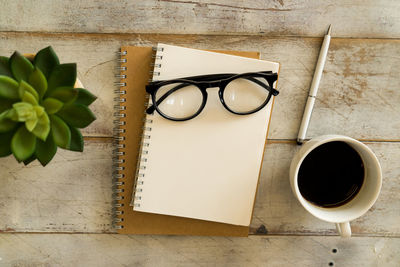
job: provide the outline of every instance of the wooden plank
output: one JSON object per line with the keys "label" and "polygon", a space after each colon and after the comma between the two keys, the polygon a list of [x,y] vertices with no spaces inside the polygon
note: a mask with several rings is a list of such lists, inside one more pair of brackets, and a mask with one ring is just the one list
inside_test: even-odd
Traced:
{"label": "wooden plank", "polygon": [[[92,233],[113,232],[111,225],[111,157],[112,145],[109,139],[92,140],[86,141],[84,154],[67,151],[59,151],[54,160],[45,169],[35,162],[27,167],[19,166],[12,157],[1,159],[0,164],[1,175],[0,186],[0,230],[6,232],[81,232]],[[321,221],[306,212],[294,197],[290,189],[288,174],[290,161],[298,147],[293,143],[275,143],[267,145],[255,206],[254,214],[250,230],[251,234],[275,234],[336,235],[333,224]],[[400,168],[398,164],[400,160],[400,143],[379,143],[367,143],[375,151],[382,165],[384,176],[382,192],[375,206],[364,216],[351,223],[355,235],[391,236],[400,237],[400,194]]]}
{"label": "wooden plank", "polygon": [[0,19],[0,31],[32,31],[53,32],[142,33],[219,34],[253,34],[283,36],[322,36],[329,24],[333,24],[334,36],[338,37],[367,38],[400,38],[399,18],[400,2],[391,0],[379,1],[368,0],[364,1],[321,1],[317,2],[309,1],[282,0],[274,1],[242,1],[222,0],[214,2],[165,0],[159,1],[111,1],[101,0],[79,1],[45,0],[38,4],[33,1],[26,0],[22,1],[3,1]]}
{"label": "wooden plank", "polygon": [[112,149],[110,141],[105,142],[101,140],[93,140],[85,143],[85,149],[83,153],[72,152],[60,149],[51,163],[44,168],[36,161],[26,167],[17,163],[13,157],[1,158],[0,163],[1,176],[0,184],[0,230],[5,231],[21,231],[34,232],[38,231],[53,232],[99,232],[110,231],[111,225],[112,166],[111,157]]}
{"label": "wooden plank", "polygon": [[[112,136],[113,96],[116,52],[122,44],[150,46],[162,42],[203,49],[215,49],[260,51],[263,59],[277,61],[282,64],[278,87],[281,93],[276,100],[269,135],[269,139],[292,139],[296,138],[313,72],[321,44],[321,38],[280,38],[253,36],[169,35],[155,35],[87,34],[63,34],[17,33],[0,32],[0,55],[9,55],[14,50],[33,52],[49,44],[53,46],[60,56],[62,62],[78,62],[79,77],[86,87],[96,94],[99,98],[92,106],[98,118],[90,127],[84,130],[86,136]],[[341,39],[333,38],[310,126],[307,136],[310,137],[322,134],[335,133],[348,135],[358,139],[377,140],[400,140],[400,93],[399,89],[400,58],[395,55],[400,54],[399,40],[353,39]]]}
{"label": "wooden plank", "polygon": [[353,237],[348,239],[336,237],[307,237],[297,236],[287,237],[279,236],[239,238],[205,237],[141,236],[126,235],[87,234],[1,234],[0,239],[0,260],[1,266],[29,266],[33,267],[46,266],[178,266],[342,266],[397,266],[400,261],[400,239],[396,238]]}
{"label": "wooden plank", "polygon": [[[337,235],[334,224],[322,221],[309,214],[301,205],[292,193],[289,180],[289,169],[292,158],[299,147],[293,142],[291,143],[276,143],[268,144],[265,153],[255,206],[251,232],[256,232],[259,228],[263,234],[266,232],[276,234],[310,234]],[[374,143],[366,143],[375,153],[380,161],[383,173],[383,183],[380,196],[374,206],[363,216],[355,220],[351,224],[353,234],[360,235],[399,236],[400,231],[400,227],[398,223],[400,220],[400,197],[399,193],[400,169],[398,163],[400,159],[400,143],[384,143],[376,142]],[[267,227],[265,231],[262,226]]]}

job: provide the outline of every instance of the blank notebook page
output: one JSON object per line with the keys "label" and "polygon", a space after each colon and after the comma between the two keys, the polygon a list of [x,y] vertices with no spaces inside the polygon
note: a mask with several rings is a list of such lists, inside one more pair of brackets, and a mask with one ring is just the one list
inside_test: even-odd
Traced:
{"label": "blank notebook page", "polygon": [[[143,176],[138,179],[144,182],[137,185],[134,210],[144,212],[178,216],[246,226],[250,224],[252,212],[272,105],[272,100],[260,111],[250,115],[235,115],[226,110],[222,105],[218,96],[218,88],[209,88],[207,103],[203,111],[195,118],[182,122],[176,122],[165,119],[156,112],[146,117],[154,122],[146,126],[152,127],[151,131],[144,133],[150,135],[150,139],[144,140],[150,144],[145,149],[149,152],[143,156],[148,162],[141,162]],[[163,44],[158,44],[156,64],[162,65],[154,70],[160,75],[154,75],[153,80],[163,80],[198,75],[222,73],[239,73],[259,71],[269,71],[278,72],[279,64],[277,63]]]}

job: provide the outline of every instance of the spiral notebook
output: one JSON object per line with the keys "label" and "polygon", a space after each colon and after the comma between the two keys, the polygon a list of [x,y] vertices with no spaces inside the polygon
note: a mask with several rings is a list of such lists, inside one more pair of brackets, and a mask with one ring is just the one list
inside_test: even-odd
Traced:
{"label": "spiral notebook", "polygon": [[[152,71],[152,53],[150,48],[121,47],[121,76],[122,96],[118,99],[121,103],[118,107],[120,120],[116,121],[119,133],[116,153],[118,157],[116,169],[115,212],[116,218],[115,223],[120,233],[176,234],[246,236],[251,217],[273,101],[262,110],[250,116],[239,116],[231,114],[222,108],[215,91],[209,91],[209,98],[206,107],[198,118],[185,122],[173,122],[160,117],[157,113],[143,117],[145,99],[144,88],[148,78],[147,71]],[[153,79],[158,80],[213,73],[238,73],[265,70],[278,72],[279,64],[271,62],[246,58],[244,56],[256,57],[258,53],[235,53],[242,56],[236,56],[168,45],[159,44],[155,56]],[[130,193],[132,193],[132,202],[133,208],[128,206]],[[145,137],[142,141],[140,135]],[[139,151],[134,150],[140,146]]]}

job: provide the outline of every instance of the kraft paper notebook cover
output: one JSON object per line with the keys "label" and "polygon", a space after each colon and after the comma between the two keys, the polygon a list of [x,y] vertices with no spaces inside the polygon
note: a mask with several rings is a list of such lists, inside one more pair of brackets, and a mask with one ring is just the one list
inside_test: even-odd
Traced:
{"label": "kraft paper notebook cover", "polygon": [[[117,180],[115,197],[117,202],[115,212],[117,216],[117,225],[122,229],[118,229],[118,233],[165,234],[213,235],[243,236],[247,236],[248,232],[248,222],[243,226],[179,217],[140,212],[133,211],[129,205],[136,168],[135,162],[138,157],[139,146],[141,138],[145,105],[145,94],[144,87],[147,82],[150,73],[152,69],[151,65],[152,61],[152,49],[141,47],[122,47],[121,51],[127,55],[122,55],[121,74],[121,86],[126,85],[121,89],[124,94],[119,98],[125,100],[119,106],[120,114],[126,114],[120,121],[117,121],[119,131],[125,131],[117,138],[120,140],[117,153],[119,162],[116,175]],[[257,57],[257,53],[241,53],[240,51],[239,55],[243,55]],[[269,120],[270,112],[267,117],[266,126]],[[253,192],[253,200],[256,192]],[[264,137],[265,142],[265,132]]]}

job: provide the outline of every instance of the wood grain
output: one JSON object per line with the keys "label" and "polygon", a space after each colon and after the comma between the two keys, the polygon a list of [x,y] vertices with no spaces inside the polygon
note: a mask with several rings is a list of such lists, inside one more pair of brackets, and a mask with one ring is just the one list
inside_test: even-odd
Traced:
{"label": "wood grain", "polygon": [[[157,0],[141,1],[69,0],[44,0],[40,1],[21,0],[17,1],[1,1],[0,22],[0,55],[10,55],[15,49],[27,54],[51,44],[60,56],[62,62],[78,62],[79,77],[85,86],[99,97],[92,107],[98,119],[85,131],[85,153],[60,151],[50,165],[43,169],[36,162],[26,167],[17,164],[12,157],[0,159],[0,233],[0,266],[241,266],[399,266],[400,258],[400,166],[400,90],[400,42],[400,2],[392,0],[297,1],[293,0],[255,1],[223,0],[215,1]],[[135,45],[150,46],[161,42],[203,49],[260,51],[263,59],[277,61],[282,64],[278,88],[281,92],[276,100],[269,135],[270,140],[266,150],[249,238],[114,235],[111,226],[111,146],[115,58],[115,53],[121,45]],[[382,165],[384,181],[381,194],[377,202],[366,215],[352,222],[352,228],[356,237],[345,239],[329,235],[336,235],[333,225],[316,219],[307,213],[294,198],[289,185],[288,172],[289,163],[298,148],[294,143],[321,43],[328,24],[333,24],[333,39],[307,137],[328,133],[344,134],[359,139],[380,141],[367,143],[376,153]]]}
{"label": "wood grain", "polygon": [[[2,173],[0,181],[0,230],[6,232],[64,232],[107,233],[113,232],[111,225],[111,157],[112,145],[110,139],[87,139],[84,154],[67,151],[59,151],[54,160],[45,169],[37,163],[24,168],[11,157],[0,160],[0,169]],[[337,235],[333,224],[321,221],[306,212],[294,197],[289,184],[288,171],[291,159],[298,148],[293,142],[275,142],[267,145],[259,185],[250,232],[252,234],[317,235]],[[381,194],[377,202],[366,215],[352,222],[353,234],[361,236],[387,236],[400,237],[400,194],[400,168],[398,164],[400,160],[400,143],[373,142],[368,144],[378,156],[382,166],[384,180]]]}
{"label": "wood grain", "polygon": [[28,266],[32,267],[51,266],[89,266],[111,266],[115,267],[124,266],[356,266],[365,267],[374,266],[397,267],[400,260],[400,239],[394,238],[376,238],[372,237],[343,239],[338,237],[283,237],[279,236],[242,238],[204,237],[143,236],[123,235],[84,235],[62,234],[55,235],[49,234],[2,234],[0,238],[0,265],[6,267],[13,266]]}
{"label": "wood grain", "polygon": [[[251,232],[257,232],[261,225],[266,227],[268,233],[277,234],[297,234],[312,235],[316,234],[327,235],[337,235],[334,224],[322,221],[309,214],[301,205],[292,193],[289,180],[289,169],[291,161],[295,153],[300,148],[293,142],[291,143],[277,143],[267,144],[258,190],[252,224]],[[380,195],[374,206],[363,216],[355,220],[351,224],[353,234],[358,235],[399,236],[400,228],[398,223],[400,220],[400,198],[398,185],[400,181],[400,167],[398,163],[400,159],[400,143],[389,143],[376,142],[372,143],[366,143],[374,152],[377,156],[380,162],[383,173],[383,183]]]}
{"label": "wood grain", "polygon": [[110,141],[94,140],[85,143],[85,152],[80,153],[63,150],[59,150],[53,161],[44,168],[36,161],[26,167],[22,164],[18,164],[12,156],[0,160],[1,177],[0,182],[0,227],[2,231],[36,232],[58,232],[109,232],[111,228],[111,207],[112,183],[111,179],[112,165],[111,157],[112,149]]}
{"label": "wood grain", "polygon": [[192,34],[232,34],[290,36],[322,36],[329,24],[333,24],[333,33],[335,37],[368,38],[400,38],[400,21],[398,15],[400,8],[400,2],[391,0],[377,1],[370,0],[364,1],[299,1],[292,0],[258,1],[223,0],[215,1],[185,1],[173,0],[131,1],[127,0],[121,1],[92,0],[82,1],[43,0],[38,3],[34,1],[25,0],[21,1],[2,1],[2,11],[0,18],[0,31],[9,31],[68,32],[105,33],[169,33]]}
{"label": "wood grain", "polygon": [[[174,35],[142,34],[127,35],[123,34],[57,34],[0,32],[0,55],[10,55],[14,49],[26,52],[32,52],[51,44],[60,56],[62,62],[78,62],[79,77],[85,86],[100,98],[91,106],[98,118],[90,127],[83,131],[86,136],[112,136],[113,93],[115,78],[116,57],[115,53],[122,44],[149,46],[161,42],[203,49],[217,49],[251,51],[260,51],[263,59],[281,62],[281,68],[278,87],[281,94],[276,98],[269,135],[269,139],[295,139],[297,134],[322,38],[300,38],[284,37],[280,38],[253,36]],[[396,55],[400,54],[400,42],[396,40],[356,39],[343,39],[333,38],[307,136],[308,137],[331,133],[348,135],[357,139],[372,140],[400,140],[400,93],[398,89],[400,85],[400,58]]]}

